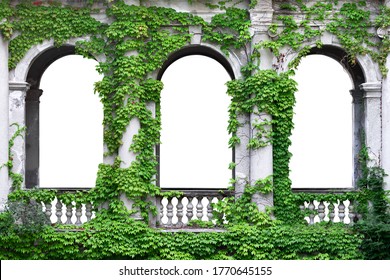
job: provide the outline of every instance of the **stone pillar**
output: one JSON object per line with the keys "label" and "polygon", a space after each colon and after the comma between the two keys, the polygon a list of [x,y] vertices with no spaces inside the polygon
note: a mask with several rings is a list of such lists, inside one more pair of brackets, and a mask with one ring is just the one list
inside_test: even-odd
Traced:
{"label": "stone pillar", "polygon": [[[136,160],[136,154],[132,151],[130,151],[130,147],[133,141],[133,137],[137,134],[140,128],[140,122],[138,118],[133,117],[130,121],[126,128],[125,132],[123,133],[121,141],[122,143],[118,150],[118,155],[121,161],[120,168],[129,168],[134,160]],[[128,198],[125,193],[121,193],[120,198],[124,203],[128,210],[133,210],[134,201]],[[125,56],[134,56],[138,55],[138,51],[130,51],[125,54]],[[137,219],[142,219],[139,211],[131,216],[134,218]],[[125,101],[128,102],[128,100]]]}
{"label": "stone pillar", "polygon": [[[384,169],[385,173],[389,175],[384,177],[385,183],[384,190],[390,190],[390,77],[390,73],[385,77],[383,78],[382,83],[382,168]],[[387,56],[386,67],[390,70],[390,56]],[[385,0],[384,6],[385,4],[389,9],[390,5],[390,0]],[[384,33],[388,35],[388,29]]]}
{"label": "stone pillar", "polygon": [[27,91],[26,100],[26,162],[26,173],[25,184],[27,188],[39,186],[39,130],[39,116],[40,98],[43,91],[40,89],[31,89]]}
{"label": "stone pillar", "polygon": [[[130,122],[125,131],[122,137],[122,145],[120,146],[118,154],[121,160],[120,168],[129,168],[131,164],[136,158],[136,154],[132,151],[129,150],[133,137],[137,134],[140,127],[140,122],[137,118],[133,118]],[[133,201],[128,198],[125,193],[121,193],[121,199],[129,210],[133,210]],[[142,219],[139,212],[132,215],[133,218],[138,219]]]}
{"label": "stone pillar", "polygon": [[353,186],[356,187],[357,182],[360,177],[360,173],[359,152],[360,154],[362,140],[364,123],[363,124],[364,115],[363,92],[359,89],[350,90],[353,99],[352,104],[352,118],[353,122],[352,127],[353,135],[352,139],[353,167]]}
{"label": "stone pillar", "polygon": [[248,182],[250,177],[250,152],[247,147],[249,142],[250,128],[250,123],[249,116],[241,114],[237,116],[238,120],[240,124],[237,131],[237,135],[240,139],[240,143],[234,147],[234,161],[236,165],[234,170],[235,174],[235,196],[236,198],[240,197],[243,193]]}
{"label": "stone pillar", "polygon": [[[390,191],[390,74],[383,79],[382,90],[382,166],[386,174],[389,174],[388,176],[385,176],[385,184],[384,188]],[[390,56],[388,56],[386,66],[390,70]]]}
{"label": "stone pillar", "polygon": [[381,166],[381,160],[382,138],[381,129],[382,131],[381,108],[381,95],[382,87],[381,82],[373,82],[369,83],[365,83],[360,85],[360,89],[364,91],[363,100],[364,98],[364,125],[366,140],[366,145],[369,150],[369,154],[371,161],[369,164],[373,166]]}
{"label": "stone pillar", "polygon": [[137,134],[139,129],[140,129],[140,122],[137,118],[133,118],[130,122],[125,131],[122,137],[122,144],[119,149],[118,154],[121,160],[120,168],[126,168],[130,167],[131,163],[136,159],[136,154],[128,149],[131,147],[133,137]]}
{"label": "stone pillar", "polygon": [[7,164],[9,158],[8,149],[8,145],[9,113],[9,97],[8,82],[9,78],[8,63],[8,42],[4,40],[0,32],[0,212],[4,209],[4,205],[6,202],[9,191],[9,187],[8,180],[9,180]]}
{"label": "stone pillar", "polygon": [[[9,84],[9,91],[10,89],[9,98],[9,116],[10,120],[9,137],[13,137],[18,129],[25,129],[26,127],[25,118],[26,120],[25,113],[26,111],[25,106],[26,92],[29,88],[29,84],[25,82],[20,82],[10,81]],[[25,179],[25,166],[26,161],[25,136],[25,130],[21,136],[17,136],[14,140],[14,144],[11,149],[12,156],[13,160],[13,172],[21,175]],[[24,179],[22,186],[26,183]],[[9,183],[12,185],[12,182]]]}
{"label": "stone pillar", "polygon": [[[260,1],[253,10],[250,11],[252,26],[253,37],[252,40],[252,51],[256,44],[264,40],[269,40],[268,29],[272,22],[273,12],[271,0],[264,1]],[[272,145],[268,145],[268,146],[253,150],[250,151],[250,182],[252,185],[257,181],[265,178],[273,174],[273,154]],[[251,113],[250,118],[251,131],[250,136],[256,135],[257,131],[255,125],[261,123],[270,121],[273,118],[268,114],[264,112],[258,112],[257,108],[253,108],[255,110]],[[265,194],[266,195],[258,193],[253,196],[252,200],[257,204],[260,211],[265,212],[266,207],[273,207],[273,193]],[[261,50],[260,70],[272,69],[273,57],[272,53],[268,50]]]}

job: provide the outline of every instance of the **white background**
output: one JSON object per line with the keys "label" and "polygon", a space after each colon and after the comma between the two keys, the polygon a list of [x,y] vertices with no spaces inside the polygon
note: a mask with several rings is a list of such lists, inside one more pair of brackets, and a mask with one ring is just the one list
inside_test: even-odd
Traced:
{"label": "white background", "polygon": [[[227,188],[231,172],[227,167],[231,161],[231,152],[228,148],[228,139],[227,128],[229,98],[226,94],[226,83],[230,78],[224,68],[217,62],[210,58],[202,56],[189,56],[174,62],[163,75],[164,89],[162,93],[161,180],[161,187],[204,188]],[[44,74],[41,83],[42,94],[40,109],[40,187],[93,187],[95,183],[97,167],[102,161],[103,146],[102,135],[102,108],[98,95],[93,93],[93,83],[101,79],[95,70],[96,62],[76,55],[71,55],[60,59],[53,63]],[[297,102],[295,112],[291,151],[293,155],[290,165],[293,187],[303,188],[314,187],[352,187],[352,101],[349,91],[353,87],[350,79],[339,63],[325,56],[312,55],[303,59],[295,78],[299,85],[299,90],[296,95]]]}

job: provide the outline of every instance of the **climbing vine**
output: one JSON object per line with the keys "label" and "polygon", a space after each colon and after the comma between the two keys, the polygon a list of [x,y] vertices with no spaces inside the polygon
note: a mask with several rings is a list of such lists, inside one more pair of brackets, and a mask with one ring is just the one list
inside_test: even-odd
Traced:
{"label": "climbing vine", "polygon": [[8,153],[9,157],[8,161],[4,164],[0,166],[0,169],[6,167],[7,167],[8,171],[8,174],[12,182],[12,187],[15,189],[20,189],[24,180],[22,175],[18,173],[16,173],[12,171],[14,163],[13,162],[13,156],[12,149],[15,143],[15,139],[19,137],[24,137],[24,135],[25,127],[22,127],[15,123],[10,126],[15,126],[16,128],[15,132],[13,134],[9,140],[8,149]]}
{"label": "climbing vine", "polygon": [[[379,184],[384,175],[379,169],[365,169],[360,187],[364,190],[356,193],[319,195],[309,194],[292,194],[289,176],[290,139],[297,84],[293,79],[294,69],[299,65],[300,59],[308,54],[313,43],[322,48],[321,36],[325,31],[333,33],[348,54],[350,63],[355,64],[357,55],[370,55],[378,64],[383,74],[387,72],[385,65],[390,48],[389,39],[377,40],[370,28],[374,26],[385,28],[390,25],[390,11],[384,7],[374,23],[364,1],[344,3],[340,7],[337,1],[319,1],[308,7],[303,0],[280,4],[280,9],[286,13],[275,17],[269,27],[270,38],[252,46],[250,11],[236,7],[242,1],[220,1],[217,5],[206,0],[208,7],[221,9],[208,23],[200,17],[166,8],[129,5],[122,1],[107,1],[102,5],[111,24],[103,24],[93,16],[94,0],[81,7],[64,6],[54,1],[25,1],[15,6],[10,5],[10,1],[2,0],[0,6],[0,32],[9,42],[10,59],[8,68],[13,69],[31,47],[51,39],[57,47],[74,38],[80,38],[76,44],[76,52],[86,57],[103,57],[96,70],[105,76],[94,87],[104,106],[104,142],[107,148],[106,156],[115,158],[113,164],[100,164],[95,188],[88,192],[58,194],[52,190],[39,190],[25,191],[20,189],[23,178],[17,174],[10,173],[16,189],[9,196],[9,201],[34,201],[49,203],[56,197],[67,206],[73,202],[78,206],[92,202],[98,211],[96,218],[77,229],[65,226],[49,227],[28,236],[15,229],[9,221],[13,217],[0,215],[5,226],[0,228],[5,233],[1,238],[2,258],[49,258],[79,259],[86,258],[211,259],[354,259],[363,257],[360,251],[362,236],[341,225],[317,225],[310,227],[302,225],[303,217],[298,205],[307,200],[323,199],[331,202],[345,199],[366,201],[370,198],[366,189]],[[225,222],[229,221],[228,231],[221,233],[181,233],[175,234],[163,233],[147,227],[146,223],[135,221],[128,216],[139,211],[146,222],[150,213],[157,215],[157,209],[147,198],[162,194],[154,181],[157,163],[154,148],[160,142],[161,118],[159,110],[162,82],[151,78],[172,53],[188,45],[191,40],[190,25],[202,28],[203,40],[218,45],[226,55],[233,49],[244,52],[248,63],[242,67],[243,78],[228,82],[228,92],[230,98],[228,131],[232,136],[228,144],[234,148],[242,140],[236,135],[240,127],[239,116],[243,114],[255,114],[262,121],[254,124],[256,132],[249,141],[248,149],[255,150],[273,144],[273,176],[251,183],[247,182],[244,193],[240,198],[231,197],[215,206],[217,225],[226,227]],[[137,122],[140,128],[127,149],[136,156],[129,164],[118,155],[125,142],[124,136],[131,122]],[[274,194],[274,208],[262,214],[251,200],[255,193],[268,194]],[[259,69],[260,51],[265,49],[273,52],[274,62],[271,69]],[[134,201],[133,210],[129,212],[123,204],[122,195]],[[297,52],[297,57],[288,66],[284,65],[286,55]],[[20,136],[23,130],[19,128],[10,141],[10,150],[16,137]],[[298,21],[293,14],[299,11],[304,12],[305,18]],[[272,116],[272,120],[262,119],[264,113]],[[250,1],[250,8],[255,8],[258,1]],[[6,167],[12,170],[12,157]],[[156,110],[151,109],[150,104],[155,104]]]}

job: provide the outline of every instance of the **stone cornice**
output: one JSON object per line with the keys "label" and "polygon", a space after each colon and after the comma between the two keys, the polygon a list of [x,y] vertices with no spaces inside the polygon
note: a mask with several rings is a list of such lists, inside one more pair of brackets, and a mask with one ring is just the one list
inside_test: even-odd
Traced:
{"label": "stone cornice", "polygon": [[360,85],[360,89],[364,91],[364,98],[380,98],[381,96],[382,85],[381,82],[367,82],[369,83],[364,83]]}
{"label": "stone cornice", "polygon": [[9,84],[9,90],[15,91],[19,90],[20,91],[27,91],[29,88],[30,86],[31,85],[25,82],[14,81],[10,81]]}

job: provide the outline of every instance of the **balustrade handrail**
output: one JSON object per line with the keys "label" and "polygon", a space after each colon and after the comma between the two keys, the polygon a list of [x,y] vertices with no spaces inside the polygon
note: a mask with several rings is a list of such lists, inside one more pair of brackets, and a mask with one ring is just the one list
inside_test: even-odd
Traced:
{"label": "balustrade handrail", "polygon": [[[64,224],[80,226],[84,223],[81,220],[83,216],[86,220],[86,221],[90,221],[94,215],[93,210],[93,206],[91,202],[86,201],[79,204],[71,200],[70,203],[64,203],[61,198],[61,194],[83,192],[89,191],[92,188],[75,187],[71,188],[38,188],[41,190],[51,190],[56,192],[56,198],[52,201],[46,201],[42,204],[46,207],[44,212],[49,219],[53,218],[55,219],[54,223],[59,224]],[[63,217],[67,220],[63,221]],[[53,203],[57,200],[56,204]]]}
{"label": "balustrade handrail", "polygon": [[356,192],[359,190],[355,188],[292,188],[292,192],[295,193],[312,193],[325,194],[330,193],[339,194],[343,194],[352,192]]}
{"label": "balustrade handrail", "polygon": [[72,192],[83,191],[88,191],[92,189],[91,187],[69,187],[71,188],[63,187],[58,188],[54,187],[39,187],[40,190],[49,190],[58,191],[60,193]]}
{"label": "balustrade handrail", "polygon": [[[296,188],[291,191],[297,195],[302,194],[310,194],[309,199],[302,199],[300,207],[301,211],[309,211],[305,218],[308,222],[310,224],[317,222],[325,221],[325,219],[329,219],[329,221],[334,222],[336,217],[341,223],[348,223],[351,225],[356,221],[362,218],[360,214],[356,212],[354,194],[358,192],[358,189],[354,188]],[[333,194],[337,200],[336,203],[333,198],[328,201],[327,195]],[[353,194],[350,198],[348,194]],[[348,221],[344,220],[348,217]]]}
{"label": "balustrade handrail", "polygon": [[[195,219],[212,222],[213,218],[213,200],[220,201],[227,197],[234,195],[234,191],[226,189],[219,189],[215,188],[211,189],[201,189],[193,188],[189,189],[172,188],[168,189],[162,189],[162,195],[156,196],[156,205],[159,211],[159,213],[156,218],[156,225],[166,228],[181,228],[187,225],[191,221]],[[182,195],[176,195],[173,197],[164,198],[164,193],[172,191],[178,192]],[[165,199],[165,205],[163,202]]]}
{"label": "balustrade handrail", "polygon": [[[234,190],[212,188],[214,189],[180,188],[167,188],[161,190],[161,195],[156,196],[155,203],[159,210],[159,213],[156,219],[156,223],[166,228],[181,227],[193,219],[200,219],[212,220],[212,200],[215,199],[220,201],[226,197],[234,196]],[[348,201],[344,194],[357,192],[358,190],[354,188],[296,188],[291,191],[296,194],[303,193],[308,193],[312,195],[319,194],[318,206],[314,205],[316,198],[312,197],[305,204],[300,206],[301,211],[306,209],[311,211],[307,219],[310,224],[314,223],[315,216],[322,222],[327,214],[332,222],[336,216],[345,223],[344,218],[348,217],[351,224],[358,214],[354,212],[353,200]],[[81,215],[85,215],[88,222],[92,217],[92,206],[91,202],[85,202],[84,206],[74,204],[74,202],[69,205],[63,204],[60,197],[61,194],[89,191],[92,188],[82,188],[76,187],[74,188],[40,188],[44,190],[53,190],[57,192],[59,198],[56,205],[45,203],[46,208],[45,212],[49,218],[53,213],[57,218],[57,223],[61,223],[61,217],[66,218],[65,224],[70,224],[81,225],[82,223],[80,219]],[[340,201],[335,204],[330,204],[328,207],[322,196],[328,194],[340,194]],[[173,191],[181,193],[180,195],[174,195],[176,201],[174,205],[172,198],[165,199],[164,193]],[[162,204],[164,199],[166,201],[164,205]],[[165,216],[165,222],[161,219]],[[348,206],[344,205],[347,200]],[[187,222],[182,219],[186,218]],[[85,209],[82,214],[82,209]],[[202,200],[205,201],[203,205]]]}
{"label": "balustrade handrail", "polygon": [[207,189],[189,188],[185,189],[177,188],[165,188],[160,190],[162,191],[160,192],[164,193],[172,191],[182,192],[182,196],[189,196],[187,195],[196,196],[203,196],[216,195],[220,195],[225,197],[234,195],[234,191],[226,189],[213,188]]}

